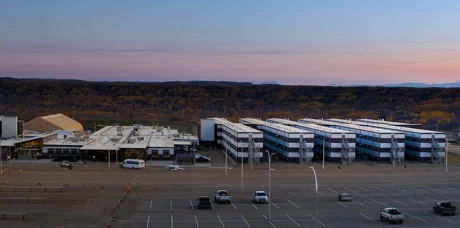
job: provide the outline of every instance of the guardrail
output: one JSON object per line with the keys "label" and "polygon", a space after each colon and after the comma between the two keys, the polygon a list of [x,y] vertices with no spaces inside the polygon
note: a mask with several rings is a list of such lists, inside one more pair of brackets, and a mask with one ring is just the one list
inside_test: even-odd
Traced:
{"label": "guardrail", "polygon": [[20,215],[22,218],[22,220],[25,220],[25,217],[26,213],[14,213],[4,212],[0,212],[0,213],[2,216],[2,220],[6,220],[4,219],[9,217],[6,216],[13,215]]}
{"label": "guardrail", "polygon": [[7,200],[9,204],[13,204],[11,203],[15,201],[13,200],[19,200],[17,201],[21,200],[23,201],[25,200],[27,205],[28,203],[29,205],[29,201],[40,201],[45,203],[43,204],[47,204],[47,198],[27,198],[13,197],[10,197],[6,198],[0,198],[0,201],[5,200]]}
{"label": "guardrail", "polygon": [[[60,191],[58,192],[63,192],[63,188],[65,187],[35,187],[29,186],[31,187],[17,186],[0,186],[0,192],[4,191],[6,189],[14,189],[14,192],[20,191],[26,189],[24,190],[29,190],[29,192],[33,192],[31,191],[39,189],[44,189],[44,192],[48,192],[49,189],[58,190]],[[34,191],[37,192],[39,191]],[[56,192],[58,191],[53,191]]]}

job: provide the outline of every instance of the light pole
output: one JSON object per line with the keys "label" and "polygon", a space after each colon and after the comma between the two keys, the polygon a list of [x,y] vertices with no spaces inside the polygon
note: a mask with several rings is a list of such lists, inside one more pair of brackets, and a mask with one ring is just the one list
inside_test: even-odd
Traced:
{"label": "light pole", "polygon": [[228,146],[226,142],[225,144],[225,175],[228,176],[227,165],[228,156],[227,147]]}
{"label": "light pole", "polygon": [[445,162],[445,172],[448,173],[448,140],[446,135],[446,147]]}
{"label": "light pole", "polygon": [[2,135],[0,133],[0,159],[1,157],[0,162],[0,176],[4,175],[3,174],[3,153],[2,149],[1,144]]}
{"label": "light pole", "polygon": [[318,219],[317,216],[318,216],[317,212],[318,198],[318,190],[317,177],[316,172],[314,168],[315,167],[308,167],[312,169],[314,174],[315,180],[316,197],[315,208],[315,228],[317,227],[317,223]]}
{"label": "light pole", "polygon": [[268,170],[268,203],[268,221],[271,221],[271,158],[272,154],[270,154],[268,150],[265,150],[268,156],[269,165]]}
{"label": "light pole", "polygon": [[325,167],[325,163],[324,165],[325,159],[325,138],[323,138],[323,159],[322,168],[324,171]]}
{"label": "light pole", "polygon": [[241,155],[241,192],[244,192],[243,183],[243,146],[242,141],[240,141],[242,150]]}
{"label": "light pole", "polygon": [[117,172],[118,162],[118,152],[117,154],[118,150],[117,148],[116,150],[116,170]]}
{"label": "light pole", "polygon": [[107,135],[108,139],[107,143],[108,147],[108,166],[109,170],[111,170],[110,161],[110,146],[109,142],[110,144],[110,139],[108,133]]}

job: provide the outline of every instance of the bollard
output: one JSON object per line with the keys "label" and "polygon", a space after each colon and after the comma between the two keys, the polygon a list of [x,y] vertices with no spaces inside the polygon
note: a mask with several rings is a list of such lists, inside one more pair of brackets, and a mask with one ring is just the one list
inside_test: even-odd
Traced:
{"label": "bollard", "polygon": [[338,169],[342,169],[341,168],[339,164]]}
{"label": "bollard", "polygon": [[404,168],[407,168],[407,165],[405,163]]}

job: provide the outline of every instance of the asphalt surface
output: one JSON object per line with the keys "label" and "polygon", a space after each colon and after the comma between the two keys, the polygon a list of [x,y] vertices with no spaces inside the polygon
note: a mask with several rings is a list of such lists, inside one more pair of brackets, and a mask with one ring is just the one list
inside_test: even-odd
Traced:
{"label": "asphalt surface", "polygon": [[[232,166],[227,177],[221,163],[222,155],[214,154],[212,168],[187,168],[183,171],[169,171],[161,167],[150,167],[140,170],[109,169],[106,164],[74,165],[72,170],[61,168],[56,164],[10,164],[10,173],[0,177],[0,212],[15,213],[27,213],[24,220],[16,215],[10,215],[4,220],[0,220],[0,227],[105,227],[109,225],[113,227],[197,228],[268,227],[315,227],[315,222],[318,227],[381,227],[389,224],[379,219],[379,211],[385,207],[397,207],[405,214],[404,224],[390,224],[401,227],[460,227],[460,216],[441,216],[433,213],[432,206],[437,200],[449,200],[455,205],[460,206],[460,162],[454,158],[449,160],[449,173],[445,173],[445,165],[419,164],[397,165],[394,169],[390,164],[380,164],[372,163],[348,165],[326,164],[324,171],[319,163],[311,165],[316,169],[318,180],[318,192],[315,191],[314,176],[308,165],[290,164],[279,162],[272,164],[271,179],[271,196],[270,213],[268,204],[255,204],[251,201],[254,190],[264,190],[268,192],[268,175],[267,164],[254,165],[252,171],[248,165],[243,166],[243,193],[241,187],[241,166]],[[213,210],[197,210],[195,201],[199,196],[206,195],[214,199],[213,194],[217,189],[225,189],[231,192],[233,204],[213,204]],[[338,192],[350,192],[354,201],[346,202],[337,201]],[[19,198],[47,198],[46,204],[37,199],[28,203]],[[128,184],[132,192],[126,198],[123,194]],[[53,187],[63,187],[63,192],[50,187],[45,193],[46,186]],[[271,221],[267,220],[271,213]]]}

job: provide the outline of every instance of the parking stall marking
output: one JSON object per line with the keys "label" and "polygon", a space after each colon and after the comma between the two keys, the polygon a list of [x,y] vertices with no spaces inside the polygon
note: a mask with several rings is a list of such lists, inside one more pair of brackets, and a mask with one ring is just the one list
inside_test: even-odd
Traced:
{"label": "parking stall marking", "polygon": [[194,215],[197,228],[199,228],[199,224],[197,218],[197,217],[198,216]]}
{"label": "parking stall marking", "polygon": [[431,189],[445,193],[445,191],[438,189],[428,186],[427,187],[427,188]]}
{"label": "parking stall marking", "polygon": [[440,200],[433,199],[428,197],[425,197],[426,199],[437,202]]}
{"label": "parking stall marking", "polygon": [[146,228],[150,227],[149,226],[150,220],[150,214],[147,219],[147,221]]}
{"label": "parking stall marking", "polygon": [[456,191],[460,189],[448,187],[443,187],[452,191]]}
{"label": "parking stall marking", "polygon": [[251,201],[247,201],[250,202],[251,205],[256,209],[258,209]]}
{"label": "parking stall marking", "polygon": [[361,213],[359,213],[360,215],[376,223],[380,225],[383,225],[379,222],[375,220],[377,219],[373,219]]}
{"label": "parking stall marking", "polygon": [[352,192],[357,195],[358,195],[360,194],[347,188],[342,188],[347,191]]}
{"label": "parking stall marking", "polygon": [[381,191],[386,191],[384,189],[377,187],[375,188],[378,189]]}
{"label": "parking stall marking", "polygon": [[460,202],[460,200],[452,199],[453,198],[443,197],[446,199],[457,202]]}
{"label": "parking stall marking", "polygon": [[213,210],[215,210],[215,208],[212,202],[213,201],[209,201],[211,202],[211,207],[212,205]]}
{"label": "parking stall marking", "polygon": [[171,216],[171,228],[173,228],[174,227],[173,216],[172,214]]}
{"label": "parking stall marking", "polygon": [[388,199],[392,201],[406,206],[409,207],[409,205],[396,200],[389,198]]}
{"label": "parking stall marking", "polygon": [[241,217],[248,227],[252,227],[250,225],[245,219],[242,215],[240,215]]}
{"label": "parking stall marking", "polygon": [[217,215],[217,217],[219,220],[223,228],[225,228],[225,226],[219,215]]}
{"label": "parking stall marking", "polygon": [[427,212],[425,212],[425,213],[436,217],[440,219],[442,219],[449,222],[454,223],[454,221],[447,219],[438,215]]}
{"label": "parking stall marking", "polygon": [[193,200],[190,200],[190,204],[192,209],[194,209],[194,207],[192,201]]}
{"label": "parking stall marking", "polygon": [[390,207],[389,206],[383,203],[377,201],[373,199],[369,198],[370,200],[374,201],[374,202],[382,205],[386,207]]}
{"label": "parking stall marking", "polygon": [[422,190],[414,187],[409,187],[411,188],[418,191],[425,193],[429,193],[427,192]]}
{"label": "parking stall marking", "polygon": [[237,208],[233,203],[232,201],[231,204],[234,208],[234,209],[238,209]]}
{"label": "parking stall marking", "polygon": [[370,191],[364,188],[359,187],[361,188],[360,189],[364,190],[364,191],[368,192]]}
{"label": "parking stall marking", "polygon": [[286,216],[298,226],[300,227],[300,224],[299,224],[292,218],[288,215],[286,213]]}
{"label": "parking stall marking", "polygon": [[307,214],[314,219],[315,222],[315,220],[318,221],[321,225],[325,226],[327,226],[320,221],[321,220],[316,220],[316,218],[310,214]]}
{"label": "parking stall marking", "polygon": [[276,228],[276,226],[270,221],[268,221],[268,219],[264,214],[263,216],[272,226],[272,227]]}
{"label": "parking stall marking", "polygon": [[152,208],[153,201],[150,201],[150,205],[149,210],[153,209]]}
{"label": "parking stall marking", "polygon": [[412,215],[406,212],[403,212],[403,214],[409,215],[411,217],[415,219],[417,219],[424,222],[428,224],[429,222],[425,220],[418,217]]}
{"label": "parking stall marking", "polygon": [[406,198],[408,199],[415,202],[422,204],[426,206],[430,206],[429,205],[420,201],[415,200],[415,199],[410,198]]}
{"label": "parking stall marking", "polygon": [[336,201],[338,200],[332,199],[333,201],[345,207],[346,208],[347,208],[349,207],[345,205],[340,202]]}
{"label": "parking stall marking", "polygon": [[329,190],[337,194],[338,194],[338,192],[333,190],[329,188],[326,188]]}
{"label": "parking stall marking", "polygon": [[408,191],[398,188],[394,187],[393,187],[391,187],[399,191],[406,192]]}
{"label": "parking stall marking", "polygon": [[290,203],[299,209],[300,209],[300,207],[294,203],[292,201],[288,200]]}
{"label": "parking stall marking", "polygon": [[312,191],[316,192],[321,195],[322,195],[324,194],[320,192],[315,190],[316,189],[310,188]]}
{"label": "parking stall marking", "polygon": [[280,209],[277,205],[272,202],[270,203],[276,207],[276,208]]}
{"label": "parking stall marking", "polygon": [[172,200],[170,200],[170,210],[174,209],[173,208]]}
{"label": "parking stall marking", "polygon": [[362,203],[355,200],[352,201],[355,202],[363,206],[368,207],[368,206]]}

